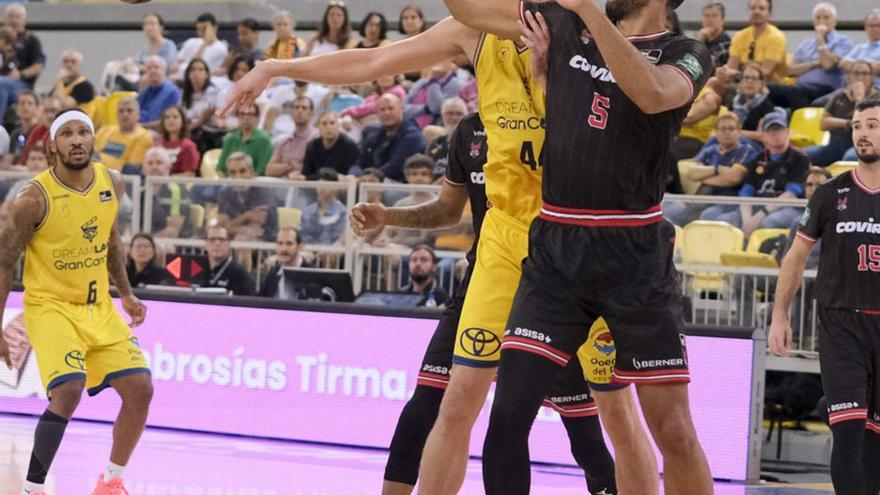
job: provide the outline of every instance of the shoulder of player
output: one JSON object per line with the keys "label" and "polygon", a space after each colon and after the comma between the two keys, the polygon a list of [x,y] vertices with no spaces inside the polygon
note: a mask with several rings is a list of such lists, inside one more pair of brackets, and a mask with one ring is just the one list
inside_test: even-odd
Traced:
{"label": "shoulder of player", "polygon": [[476,55],[476,51],[481,39],[484,34],[472,28],[465,25],[451,16],[443,19],[429,29],[426,33],[436,30],[436,34],[441,35],[445,41],[454,43],[460,50],[473,59]]}
{"label": "shoulder of player", "polygon": [[840,190],[849,188],[851,189],[856,187],[851,176],[851,172],[850,171],[827,180],[818,186],[814,194],[814,197],[822,198],[836,196]]}
{"label": "shoulder of player", "polygon": [[37,225],[42,222],[47,210],[49,199],[45,189],[37,182],[31,180],[19,193],[13,201],[12,206],[11,216],[16,222],[24,220],[29,224]]}

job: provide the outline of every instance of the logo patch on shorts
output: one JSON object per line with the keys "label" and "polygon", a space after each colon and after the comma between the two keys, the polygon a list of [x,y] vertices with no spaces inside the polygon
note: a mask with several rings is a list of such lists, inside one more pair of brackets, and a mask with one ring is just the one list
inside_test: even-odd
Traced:
{"label": "logo patch on shorts", "polygon": [[597,336],[593,344],[594,348],[604,355],[609,356],[613,354],[616,350],[613,339],[610,332],[603,332]]}
{"label": "logo patch on shorts", "polygon": [[79,350],[75,350],[68,353],[67,354],[64,359],[66,364],[70,367],[76,369],[84,371],[86,370],[86,362],[84,356]]}
{"label": "logo patch on shorts", "polygon": [[479,328],[468,328],[461,333],[459,343],[463,351],[472,356],[479,357],[492,355],[500,349],[501,343],[500,339],[491,331]]}

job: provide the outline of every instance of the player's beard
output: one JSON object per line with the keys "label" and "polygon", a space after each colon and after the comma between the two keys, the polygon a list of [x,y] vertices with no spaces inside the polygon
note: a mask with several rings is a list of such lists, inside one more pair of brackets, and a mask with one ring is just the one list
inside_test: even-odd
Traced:
{"label": "player's beard", "polygon": [[70,157],[71,152],[68,152],[67,156],[62,156],[59,152],[59,160],[68,170],[79,171],[88,167],[92,160],[94,148],[86,150],[82,158],[74,159]]}
{"label": "player's beard", "polygon": [[613,23],[617,23],[643,8],[648,4],[649,0],[608,0],[605,7],[606,14]]}
{"label": "player's beard", "polygon": [[863,153],[859,150],[859,144],[856,147],[856,153],[858,158],[862,163],[869,164],[875,164],[880,162],[880,152],[878,152],[878,147],[873,145],[870,147],[870,151]]}

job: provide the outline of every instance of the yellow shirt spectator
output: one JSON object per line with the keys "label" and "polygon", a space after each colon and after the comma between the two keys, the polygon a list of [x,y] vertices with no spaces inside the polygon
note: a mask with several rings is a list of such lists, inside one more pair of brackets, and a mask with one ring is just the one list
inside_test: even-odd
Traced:
{"label": "yellow shirt spectator", "polygon": [[768,25],[756,40],[754,33],[754,27],[750,26],[736,33],[732,40],[730,48],[730,57],[736,57],[742,66],[750,62],[761,63],[765,61],[772,61],[777,63],[774,71],[767,83],[784,83],[787,76],[786,62],[787,42],[784,33],[772,24]]}
{"label": "yellow shirt spectator", "polygon": [[118,125],[104,126],[97,132],[95,147],[100,156],[99,160],[110,169],[121,170],[125,164],[140,166],[143,162],[146,151],[153,145],[153,138],[149,131],[138,124],[132,131],[124,134]]}
{"label": "yellow shirt spectator", "polygon": [[[714,131],[719,116],[728,111],[723,105],[718,111],[714,112],[694,123],[687,125],[683,125],[680,132],[680,137],[687,137],[696,139],[703,143],[708,141]],[[705,86],[700,92],[694,102],[696,102],[708,94],[712,90]]]}

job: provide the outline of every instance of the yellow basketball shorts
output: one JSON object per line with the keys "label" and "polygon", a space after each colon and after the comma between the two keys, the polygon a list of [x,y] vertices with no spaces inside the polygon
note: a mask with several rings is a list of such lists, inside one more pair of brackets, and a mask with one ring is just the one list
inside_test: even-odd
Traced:
{"label": "yellow basketball shorts", "polygon": [[137,340],[133,335],[130,328],[109,298],[92,305],[84,305],[49,299],[25,300],[24,309],[24,319],[29,338],[36,355],[42,382],[48,393],[56,386],[72,380],[85,379],[89,395],[94,396],[109,386],[113,380],[129,375],[150,372]]}
{"label": "yellow basketball shorts", "polygon": [[[507,321],[522,273],[522,262],[528,255],[528,225],[495,208],[489,208],[482,226],[473,274],[466,295],[457,331],[453,360],[453,364],[474,367],[497,367],[501,357],[501,344],[504,339]],[[591,327],[584,343],[577,353],[586,380],[597,389],[610,383],[615,356],[614,342],[604,319],[598,318]],[[509,336],[516,337],[514,328]]]}

